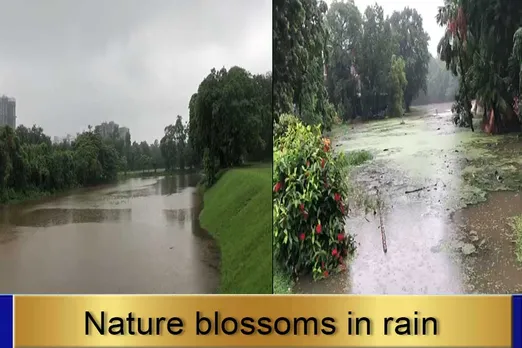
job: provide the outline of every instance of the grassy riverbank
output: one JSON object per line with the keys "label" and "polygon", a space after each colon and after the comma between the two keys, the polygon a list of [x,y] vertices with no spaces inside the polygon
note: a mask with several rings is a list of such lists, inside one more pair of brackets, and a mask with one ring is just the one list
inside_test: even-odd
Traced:
{"label": "grassy riverbank", "polygon": [[268,165],[231,169],[225,172],[219,179],[216,184],[205,192],[204,199],[204,208],[200,217],[201,225],[215,237],[221,250],[221,272],[220,293],[261,294],[272,293],[272,209],[271,186],[271,167]]}

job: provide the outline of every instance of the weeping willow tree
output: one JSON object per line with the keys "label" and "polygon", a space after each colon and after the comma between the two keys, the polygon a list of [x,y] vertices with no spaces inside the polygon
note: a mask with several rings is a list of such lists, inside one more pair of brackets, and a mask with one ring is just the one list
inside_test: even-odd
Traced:
{"label": "weeping willow tree", "polygon": [[[447,28],[444,36],[439,43],[438,50],[441,57],[450,69],[459,76],[461,89],[457,98],[464,106],[466,117],[471,121],[471,99],[477,99],[484,108],[484,120],[487,124],[486,130],[495,133],[516,130],[520,128],[520,120],[516,113],[517,105],[515,103],[519,94],[520,76],[519,70],[520,60],[516,59],[518,53],[514,49],[520,39],[516,39],[515,33],[522,25],[522,1],[496,0],[445,0],[444,6],[439,9],[437,20],[439,24]],[[514,69],[518,62],[518,69]]]}

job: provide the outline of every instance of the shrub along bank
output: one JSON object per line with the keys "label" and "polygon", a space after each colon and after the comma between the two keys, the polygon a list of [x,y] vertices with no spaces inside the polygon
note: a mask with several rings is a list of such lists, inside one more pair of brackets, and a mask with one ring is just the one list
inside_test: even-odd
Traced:
{"label": "shrub along bank", "polygon": [[276,138],[274,146],[273,201],[273,215],[274,253],[277,263],[275,284],[289,284],[289,282],[278,278],[277,274],[298,275],[302,273],[312,273],[314,279],[324,278],[344,267],[344,260],[355,248],[353,237],[345,232],[344,220],[347,213],[348,186],[346,170],[348,166],[343,153],[336,154],[331,148],[329,139],[323,138],[319,127],[305,126],[295,119],[286,117],[287,121],[282,128],[282,135]]}

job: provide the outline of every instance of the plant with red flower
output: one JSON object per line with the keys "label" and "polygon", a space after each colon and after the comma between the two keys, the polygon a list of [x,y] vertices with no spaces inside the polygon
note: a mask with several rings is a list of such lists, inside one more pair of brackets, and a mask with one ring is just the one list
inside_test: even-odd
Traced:
{"label": "plant with red flower", "polygon": [[[352,235],[341,233],[345,226],[345,215],[341,208],[349,194],[344,154],[335,152],[328,139],[323,139],[320,127],[305,126],[297,120],[289,123],[286,133],[274,138],[273,185],[281,184],[279,194],[273,195],[273,226],[274,254],[276,261],[286,272],[294,274],[311,273],[315,279],[319,279],[339,270],[340,260],[356,248]],[[279,151],[279,147],[283,147],[285,152]]]}

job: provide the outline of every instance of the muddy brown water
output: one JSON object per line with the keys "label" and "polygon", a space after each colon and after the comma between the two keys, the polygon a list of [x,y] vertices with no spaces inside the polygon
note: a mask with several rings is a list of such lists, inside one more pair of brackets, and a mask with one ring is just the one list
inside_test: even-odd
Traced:
{"label": "muddy brown water", "polygon": [[[471,141],[482,140],[483,134],[453,126],[449,104],[423,106],[419,115],[402,120],[387,120],[342,128],[333,138],[338,150],[345,151],[367,149],[375,156],[373,160],[353,170],[352,182],[369,192],[374,192],[373,187],[378,185],[384,205],[382,214],[388,253],[384,253],[379,218],[371,213],[365,216],[359,212],[352,212],[345,228],[355,235],[358,248],[344,273],[316,283],[305,277],[298,282],[296,291],[303,293],[400,294],[461,294],[474,293],[491,294],[514,293],[522,291],[522,267],[516,262],[513,239],[509,225],[509,218],[522,214],[522,198],[518,192],[495,192],[487,194],[485,203],[466,205],[485,196],[484,192],[468,184],[463,178],[463,172],[478,173],[467,165],[474,154],[465,146]],[[522,152],[522,144],[517,144],[518,149]]]}
{"label": "muddy brown water", "polygon": [[145,179],[133,178],[114,185],[80,191],[54,198],[0,208],[0,293],[216,293],[219,281],[219,251],[213,239],[200,227],[198,218],[202,207],[202,201],[195,188],[199,179],[197,175],[188,174]]}

